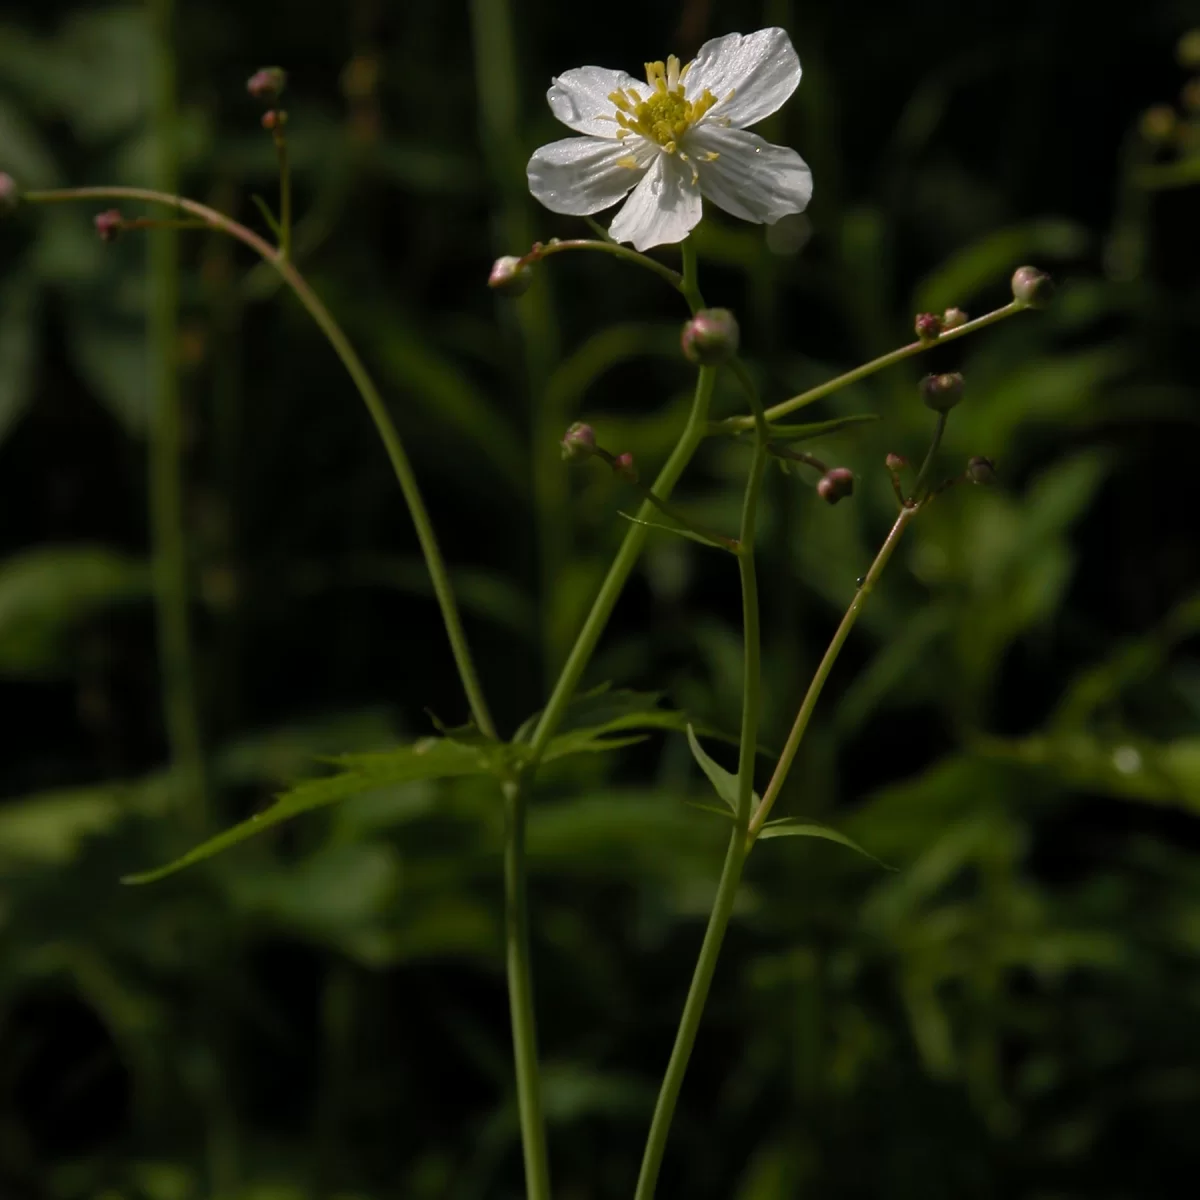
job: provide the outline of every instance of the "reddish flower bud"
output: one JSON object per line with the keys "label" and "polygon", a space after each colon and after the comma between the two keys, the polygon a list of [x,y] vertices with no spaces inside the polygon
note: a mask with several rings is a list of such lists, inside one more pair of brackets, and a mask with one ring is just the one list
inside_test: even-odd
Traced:
{"label": "reddish flower bud", "polygon": [[0,172],[0,217],[6,216],[16,211],[20,202],[20,190],[15,180],[9,174]]}
{"label": "reddish flower bud", "polygon": [[97,214],[94,218],[94,225],[96,232],[102,241],[111,242],[118,236],[123,227],[123,218],[121,212],[114,208]]}
{"label": "reddish flower bud", "polygon": [[836,467],[828,471],[817,484],[817,491],[820,497],[831,505],[852,494],[854,489],[854,478],[852,472],[846,467]]}
{"label": "reddish flower bud", "polygon": [[943,330],[948,331],[956,329],[961,327],[969,322],[969,316],[965,311],[957,307],[951,307],[946,310],[942,317]]}
{"label": "reddish flower bud", "polygon": [[946,414],[957,405],[961,399],[964,385],[963,376],[959,373],[947,373],[939,375],[928,375],[920,382],[920,390],[922,398],[927,407],[938,413]]}
{"label": "reddish flower bud", "polygon": [[488,280],[488,286],[504,295],[515,297],[522,295],[528,290],[533,281],[533,272],[531,266],[518,257],[509,255],[498,258],[493,265]]}
{"label": "reddish flower bud", "polygon": [[908,467],[908,460],[903,456],[892,453],[889,453],[885,460],[885,464],[889,472],[896,473]]}
{"label": "reddish flower bud", "polygon": [[261,119],[261,123],[263,128],[268,131],[274,132],[282,129],[287,124],[287,114],[284,110],[271,109],[264,113]]}
{"label": "reddish flower bud", "polygon": [[732,312],[723,308],[701,310],[684,326],[681,335],[681,346],[684,356],[691,362],[699,365],[712,366],[721,364],[737,353],[740,340],[740,332],[737,320]]}
{"label": "reddish flower bud", "polygon": [[575,422],[567,430],[561,441],[562,459],[567,460],[587,458],[594,453],[596,446],[595,432],[591,426],[582,422]]}
{"label": "reddish flower bud", "polygon": [[936,341],[943,329],[942,319],[933,313],[924,312],[917,315],[914,324],[916,335],[921,342],[929,342]]}
{"label": "reddish flower bud", "polygon": [[636,483],[638,479],[638,473],[634,464],[633,455],[629,452],[625,452],[613,458],[612,467],[615,474],[631,483]]}
{"label": "reddish flower bud", "polygon": [[270,103],[279,97],[285,87],[287,78],[286,73],[281,67],[266,67],[258,70],[247,81],[247,90],[252,97]]}
{"label": "reddish flower bud", "polygon": [[983,456],[974,456],[968,460],[965,474],[967,479],[974,484],[987,484],[993,482],[995,475],[995,466],[993,461]]}
{"label": "reddish flower bud", "polygon": [[1023,304],[1033,308],[1045,307],[1053,296],[1054,288],[1053,282],[1049,276],[1037,268],[1030,266],[1022,266],[1012,276],[1012,288],[1014,299]]}

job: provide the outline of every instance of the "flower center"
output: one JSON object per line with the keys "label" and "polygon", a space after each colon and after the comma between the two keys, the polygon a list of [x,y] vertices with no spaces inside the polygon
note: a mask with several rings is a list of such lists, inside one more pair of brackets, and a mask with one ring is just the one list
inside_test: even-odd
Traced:
{"label": "flower center", "polygon": [[619,138],[635,134],[662,147],[669,154],[676,154],[680,140],[688,129],[702,118],[717,102],[717,98],[707,88],[694,100],[686,99],[682,82],[691,66],[691,62],[681,69],[678,57],[671,55],[665,64],[660,61],[645,64],[647,81],[653,90],[650,98],[642,100],[632,89],[619,89],[608,96],[617,109],[615,119],[620,127]]}

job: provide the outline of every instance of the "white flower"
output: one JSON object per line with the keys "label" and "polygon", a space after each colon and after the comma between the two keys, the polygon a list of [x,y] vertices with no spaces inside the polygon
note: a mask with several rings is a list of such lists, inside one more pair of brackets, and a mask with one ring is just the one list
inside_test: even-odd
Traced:
{"label": "white flower", "polygon": [[797,153],[744,130],[782,107],[802,77],[798,58],[785,30],[771,27],[749,35],[731,34],[706,42],[695,59],[681,69],[677,58],[646,64],[646,84],[620,71],[585,66],[555,78],[546,98],[556,118],[583,136],[553,142],[536,151],[526,167],[531,194],[549,209],[563,214],[588,215],[606,209],[633,191],[610,226],[610,235],[619,242],[632,242],[638,250],[683,240],[701,218],[702,196],[739,219],[768,224],[807,207],[812,191],[811,171]]}

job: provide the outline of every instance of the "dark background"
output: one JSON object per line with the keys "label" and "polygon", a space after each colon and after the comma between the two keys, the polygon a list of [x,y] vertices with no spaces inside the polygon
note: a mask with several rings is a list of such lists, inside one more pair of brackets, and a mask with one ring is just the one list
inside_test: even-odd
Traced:
{"label": "dark background", "polygon": [[[28,187],[154,182],[156,149],[175,149],[183,190],[262,229],[251,193],[275,200],[274,153],[244,80],[264,62],[287,66],[299,262],[374,371],[415,463],[456,578],[490,702],[506,735],[541,704],[637,499],[597,464],[561,464],[556,443],[569,421],[587,416],[603,444],[654,471],[677,438],[692,379],[676,348],[683,306],[655,277],[597,254],[554,258],[522,301],[500,301],[483,286],[492,258],[583,226],[536,208],[523,187],[527,154],[561,135],[542,100],[551,75],[584,62],[631,69],[725,32],[784,24],[805,67],[799,92],[760,132],[803,153],[816,179],[809,214],[770,233],[712,214],[697,234],[705,296],[739,312],[745,353],[771,403],[911,339],[913,313],[957,304],[978,315],[1006,301],[1012,268],[1031,260],[1057,277],[1058,302],[886,371],[808,411],[815,417],[875,411],[882,421],[817,447],[858,474],[856,497],[830,510],[800,476],[770,475],[760,536],[766,745],[779,745],[819,655],[894,512],[882,457],[923,454],[931,425],[915,387],[925,369],[964,371],[968,396],[951,419],[940,470],[954,475],[972,453],[997,459],[996,487],[952,489],[915,523],[841,659],[780,805],[843,829],[899,871],[887,873],[839,846],[789,838],[762,844],[752,858],[667,1153],[661,1195],[696,1197],[1141,1198],[1172,1195],[1200,1168],[1200,825],[1200,567],[1196,547],[1199,143],[1175,46],[1200,17],[1189,2],[893,5],[689,2],[566,6],[541,0],[287,5],[189,2],[143,9],[11,0],[0,23],[0,165]],[[384,789],[320,811],[149,889],[116,882],[256,810],[331,753],[381,748],[467,717],[405,508],[360,401],[297,303],[230,241],[183,233],[178,338],[145,320],[164,294],[139,233],[102,246],[90,219],[105,204],[26,208],[0,227],[0,1190],[3,1200],[269,1200],[519,1196],[521,1175],[501,961],[499,796],[475,781]],[[707,798],[681,737],[546,769],[531,814],[535,964],[555,1192],[568,1200],[627,1197],[720,864],[722,829],[683,800]],[[737,573],[721,554],[656,535],[587,677],[665,693],[665,703],[735,732],[741,699]],[[152,590],[150,462],[175,469],[149,430],[163,364],[175,360],[183,413],[182,491],[196,679],[160,671]],[[679,492],[698,520],[733,531],[749,456],[743,445],[710,442]],[[182,686],[199,709],[207,787],[166,732],[163,695]],[[1144,136],[1144,111],[1165,103],[1178,121],[1159,143]],[[738,393],[722,381],[717,410],[739,412]]]}

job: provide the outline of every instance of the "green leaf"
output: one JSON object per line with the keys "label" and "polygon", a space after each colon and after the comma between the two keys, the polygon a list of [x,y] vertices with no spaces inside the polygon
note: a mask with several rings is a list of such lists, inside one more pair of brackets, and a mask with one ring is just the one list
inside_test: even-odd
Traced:
{"label": "green leaf", "polygon": [[877,414],[852,414],[824,421],[801,424],[769,424],[770,439],[777,442],[794,442],[813,439],[834,434],[844,429],[863,424],[877,422],[882,418]]}
{"label": "green leaf", "polygon": [[280,795],[271,807],[199,845],[163,867],[125,877],[122,882],[132,884],[151,883],[212,856],[294,816],[370,791],[422,780],[486,774],[502,775],[510,765],[506,747],[466,745],[445,737],[432,737],[383,753],[344,755],[334,761],[343,769],[332,775],[301,783]]}
{"label": "green leaf", "polygon": [[[688,725],[685,713],[669,710],[651,709],[625,713],[602,723],[561,733],[550,740],[543,755],[543,761],[549,761],[575,754],[610,751],[643,741],[648,731],[661,730],[682,732]],[[630,731],[629,736],[615,736],[625,731]]]}
{"label": "green leaf", "polygon": [[0,563],[0,674],[43,678],[70,670],[68,635],[73,624],[102,607],[148,595],[150,574],[144,563],[97,546],[49,546],[32,549]]}
{"label": "green leaf", "polygon": [[697,532],[678,526],[672,526],[661,523],[644,520],[620,510],[619,515],[632,523],[659,530],[682,537],[697,543],[729,552],[733,552],[732,547]]}
{"label": "green leaf", "polygon": [[808,822],[799,817],[784,817],[766,823],[758,835],[759,839],[786,837],[805,837],[822,839],[838,843],[855,851],[888,870],[895,870],[870,853],[848,836],[825,825]]}
{"label": "green leaf", "polygon": [[[736,813],[738,794],[737,776],[720,767],[701,747],[695,735],[692,725],[688,724],[686,728],[688,743],[693,756],[713,786],[720,798]],[[756,803],[759,798],[755,792],[751,797]]]}

